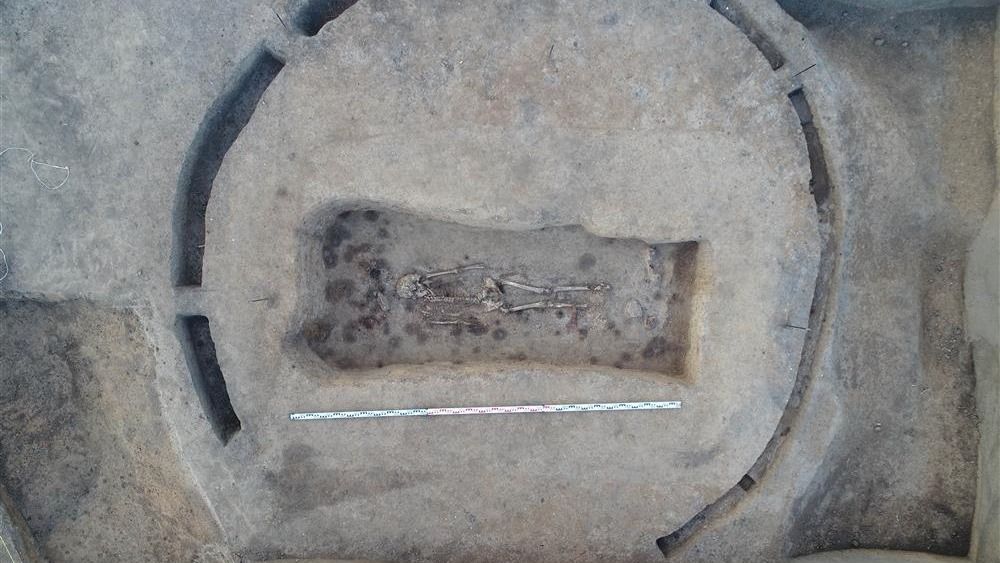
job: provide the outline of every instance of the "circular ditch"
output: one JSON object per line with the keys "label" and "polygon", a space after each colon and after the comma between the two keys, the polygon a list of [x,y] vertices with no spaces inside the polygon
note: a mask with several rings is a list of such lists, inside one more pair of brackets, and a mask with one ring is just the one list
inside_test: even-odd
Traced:
{"label": "circular ditch", "polygon": [[[184,436],[185,454],[233,542],[258,558],[280,555],[453,560],[488,559],[529,553],[553,560],[646,558],[682,539],[703,508],[736,487],[745,491],[796,387],[823,249],[810,163],[799,117],[772,70],[776,59],[762,56],[740,31],[704,4],[678,1],[649,5],[492,6],[485,18],[481,7],[360,3],[348,9],[331,4],[338,17],[307,41],[292,43],[280,58],[265,48],[250,56],[237,80],[210,111],[182,171],[175,249],[182,340],[188,339],[189,365],[219,442],[213,447],[199,436]],[[464,418],[451,421],[351,421],[351,426],[293,423],[286,416],[295,411],[667,399],[683,401],[680,412]]]}

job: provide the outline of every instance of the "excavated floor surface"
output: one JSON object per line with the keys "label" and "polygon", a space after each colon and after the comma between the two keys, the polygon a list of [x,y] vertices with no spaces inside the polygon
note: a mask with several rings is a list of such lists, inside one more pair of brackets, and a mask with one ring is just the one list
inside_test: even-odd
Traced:
{"label": "excavated floor surface", "polygon": [[[892,14],[823,2],[751,0],[460,4],[308,1],[206,5],[160,0],[135,6],[99,0],[83,5],[11,2],[0,5],[0,148],[27,147],[0,155],[0,244],[8,267],[0,295],[0,561],[190,561],[366,560],[773,561],[836,549],[885,548],[964,556],[969,550],[976,485],[975,371],[963,332],[961,271],[996,187],[993,120],[995,8]],[[665,400],[683,401],[678,411],[292,422],[291,412],[405,407]]]}

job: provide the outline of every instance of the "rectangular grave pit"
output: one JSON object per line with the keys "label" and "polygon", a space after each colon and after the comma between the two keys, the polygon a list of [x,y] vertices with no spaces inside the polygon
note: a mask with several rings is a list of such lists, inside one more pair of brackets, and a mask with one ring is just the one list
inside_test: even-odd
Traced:
{"label": "rectangular grave pit", "polygon": [[307,253],[307,313],[300,332],[308,347],[335,369],[359,372],[395,365],[413,365],[441,362],[457,364],[539,364],[563,367],[601,367],[648,372],[678,378],[686,377],[698,251],[697,242],[650,244],[637,239],[598,237],[575,225],[519,231],[481,228],[434,220],[401,212],[370,209],[335,211],[307,242],[312,251]]}

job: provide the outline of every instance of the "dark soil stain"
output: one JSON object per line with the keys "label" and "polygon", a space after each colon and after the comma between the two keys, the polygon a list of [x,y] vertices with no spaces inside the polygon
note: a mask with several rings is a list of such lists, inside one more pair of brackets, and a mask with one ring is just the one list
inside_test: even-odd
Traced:
{"label": "dark soil stain", "polygon": [[487,326],[481,322],[477,321],[474,321],[469,323],[466,327],[467,332],[476,336],[481,336],[486,334],[489,330]]}
{"label": "dark soil stain", "polygon": [[415,486],[430,479],[430,474],[382,466],[373,466],[369,468],[345,470],[339,467],[334,454],[321,452],[305,444],[292,444],[284,448],[280,468],[276,471],[264,470],[264,483],[273,492],[281,510],[287,514],[298,514],[356,499],[370,498]]}
{"label": "dark soil stain", "polygon": [[308,343],[317,343],[325,341],[329,336],[331,331],[331,327],[328,323],[321,321],[308,321],[303,328],[303,335]]}
{"label": "dark soil stain", "polygon": [[352,280],[340,278],[328,283],[325,289],[325,298],[328,303],[335,304],[351,297],[355,290],[355,285]]}
{"label": "dark soil stain", "polygon": [[336,249],[340,247],[343,242],[350,239],[352,235],[350,231],[340,223],[336,223],[330,226],[325,232],[324,239],[324,248]]}
{"label": "dark soil stain", "polygon": [[341,332],[342,340],[346,343],[353,343],[357,341],[356,328],[352,323],[343,327]]}
{"label": "dark soil stain", "polygon": [[667,342],[665,338],[661,336],[658,336],[653,338],[647,343],[642,352],[644,358],[648,359],[663,356],[666,352],[667,346]]}
{"label": "dark soil stain", "polygon": [[427,343],[428,337],[422,325],[415,322],[405,324],[404,331],[407,335],[414,336],[419,344]]}

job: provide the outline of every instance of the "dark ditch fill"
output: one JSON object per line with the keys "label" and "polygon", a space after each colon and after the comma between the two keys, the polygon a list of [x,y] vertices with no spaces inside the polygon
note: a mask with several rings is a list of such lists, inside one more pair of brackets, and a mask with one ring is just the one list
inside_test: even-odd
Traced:
{"label": "dark ditch fill", "polygon": [[226,154],[252,116],[264,92],[285,64],[267,49],[259,48],[243,62],[243,69],[207,112],[186,156],[180,176],[178,190],[178,202],[175,211],[175,284],[181,286],[201,286],[206,232],[206,213],[214,181]]}
{"label": "dark ditch fill", "polygon": [[299,0],[297,7],[293,8],[292,22],[301,33],[307,36],[316,36],[325,25],[338,17],[357,2],[357,0]]}
{"label": "dark ditch fill", "polygon": [[737,27],[760,52],[765,58],[773,70],[777,70],[784,66],[784,58],[778,50],[765,35],[756,28],[751,20],[738,5],[734,5],[730,0],[711,0],[709,6]]}
{"label": "dark ditch fill", "polygon": [[223,443],[227,443],[241,428],[241,423],[232,406],[223,374],[217,358],[215,346],[211,333],[208,319],[203,316],[188,316],[180,319],[192,380],[206,415],[214,431]]}

